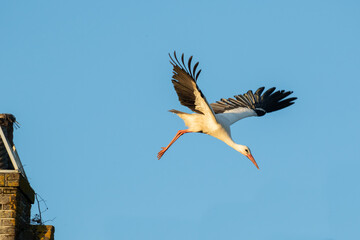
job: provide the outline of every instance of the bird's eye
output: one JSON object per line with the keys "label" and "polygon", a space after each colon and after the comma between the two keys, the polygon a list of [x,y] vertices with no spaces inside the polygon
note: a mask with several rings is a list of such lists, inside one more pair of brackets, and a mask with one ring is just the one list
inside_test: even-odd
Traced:
{"label": "bird's eye", "polygon": [[245,149],[245,152],[248,153],[249,152],[248,149]]}

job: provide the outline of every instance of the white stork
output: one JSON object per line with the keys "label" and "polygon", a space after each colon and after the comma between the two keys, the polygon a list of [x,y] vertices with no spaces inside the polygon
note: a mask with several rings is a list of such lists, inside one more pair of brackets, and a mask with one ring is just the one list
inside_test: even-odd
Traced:
{"label": "white stork", "polygon": [[237,144],[231,139],[230,125],[244,118],[252,116],[263,116],[267,113],[279,110],[287,107],[293,104],[297,97],[285,98],[293,92],[281,90],[275,92],[275,87],[268,89],[263,95],[264,86],[258,89],[254,94],[250,89],[247,93],[234,96],[236,98],[222,99],[210,105],[196,83],[201,70],[197,71],[198,61],[193,68],[191,64],[192,56],[190,57],[186,66],[184,59],[184,54],[182,54],[180,63],[174,51],[174,58],[169,54],[171,60],[170,62],[173,66],[173,73],[172,82],[179,98],[180,103],[196,113],[190,114],[175,110],[169,110],[178,115],[185,123],[188,129],[184,130],[179,130],[171,142],[157,154],[159,160],[172,144],[181,136],[186,133],[204,133],[219,139],[224,142],[250,159],[259,170],[259,168],[248,147],[243,145]]}

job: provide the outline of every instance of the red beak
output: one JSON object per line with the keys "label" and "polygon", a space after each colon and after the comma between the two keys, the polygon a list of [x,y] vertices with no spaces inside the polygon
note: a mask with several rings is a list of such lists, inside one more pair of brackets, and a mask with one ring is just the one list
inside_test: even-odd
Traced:
{"label": "red beak", "polygon": [[255,160],[251,154],[247,155],[247,156],[257,168],[258,170],[259,168]]}

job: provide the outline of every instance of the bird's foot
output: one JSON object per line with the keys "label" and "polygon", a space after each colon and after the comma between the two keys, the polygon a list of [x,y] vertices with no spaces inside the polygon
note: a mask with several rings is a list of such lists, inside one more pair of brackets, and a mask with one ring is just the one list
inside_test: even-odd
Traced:
{"label": "bird's foot", "polygon": [[167,148],[163,147],[161,148],[162,150],[158,153],[157,157],[159,161],[160,159],[164,154],[166,152]]}

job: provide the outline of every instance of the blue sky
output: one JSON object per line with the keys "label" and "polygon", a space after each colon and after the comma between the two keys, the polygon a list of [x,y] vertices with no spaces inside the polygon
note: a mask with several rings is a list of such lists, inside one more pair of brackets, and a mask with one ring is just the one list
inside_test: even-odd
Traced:
{"label": "blue sky", "polygon": [[[44,215],[56,228],[56,239],[84,239],[91,240],[114,239],[178,239],[317,240],[356,239],[360,237],[360,190],[358,186],[360,161],[359,139],[360,35],[360,2],[354,1],[0,1],[0,74],[2,94],[1,112],[14,113],[22,127],[15,132],[15,142],[32,186],[47,202],[49,209]],[[290,108],[258,118],[243,119],[231,128],[235,142],[249,146],[260,167],[260,171],[246,158],[215,138],[199,134],[189,134],[182,136],[158,162],[156,156],[161,147],[166,146],[179,129],[185,129],[181,119],[166,111],[170,109],[189,111],[179,103],[171,82],[172,71],[167,54],[174,51],[182,52],[200,62],[202,70],[198,83],[210,103],[263,86],[293,91],[298,100]]]}

